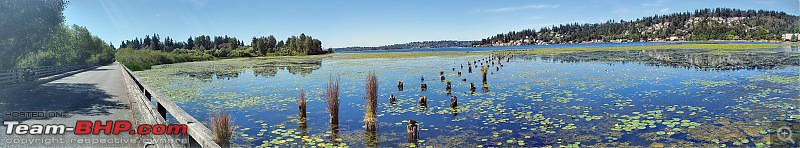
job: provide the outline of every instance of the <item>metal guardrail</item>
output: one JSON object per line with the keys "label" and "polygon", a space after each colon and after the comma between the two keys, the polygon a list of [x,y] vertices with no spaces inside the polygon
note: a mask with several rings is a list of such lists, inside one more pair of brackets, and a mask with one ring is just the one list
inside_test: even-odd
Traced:
{"label": "metal guardrail", "polygon": [[43,66],[39,67],[27,68],[16,69],[6,70],[0,73],[0,84],[7,84],[24,82],[26,77],[24,73],[27,73],[29,68],[34,74],[32,78],[39,78],[46,77],[66,72],[80,69],[90,67],[90,65],[63,65],[59,66]]}
{"label": "metal guardrail", "polygon": [[[213,141],[212,135],[212,131],[175,104],[168,98],[133,74],[128,68],[120,64],[123,69],[124,81],[129,82],[127,86],[129,89],[129,93],[133,87],[135,94],[130,94],[132,98],[141,99],[147,99],[142,101],[147,101],[147,103],[141,103],[145,106],[143,112],[146,114],[157,114],[154,121],[144,120],[148,122],[158,122],[149,124],[168,124],[166,121],[168,113],[174,117],[179,123],[187,125],[187,134],[189,142],[189,147],[217,148],[221,147]],[[155,100],[155,107],[149,102]],[[198,144],[196,146],[191,144]]]}

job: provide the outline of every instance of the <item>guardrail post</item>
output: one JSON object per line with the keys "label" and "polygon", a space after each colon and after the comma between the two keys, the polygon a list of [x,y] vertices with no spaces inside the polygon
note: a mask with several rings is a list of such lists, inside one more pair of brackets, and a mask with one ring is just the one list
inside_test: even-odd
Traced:
{"label": "guardrail post", "polygon": [[167,111],[165,107],[159,102],[156,102],[157,106],[157,110],[161,117],[166,120],[167,119],[166,116]]}

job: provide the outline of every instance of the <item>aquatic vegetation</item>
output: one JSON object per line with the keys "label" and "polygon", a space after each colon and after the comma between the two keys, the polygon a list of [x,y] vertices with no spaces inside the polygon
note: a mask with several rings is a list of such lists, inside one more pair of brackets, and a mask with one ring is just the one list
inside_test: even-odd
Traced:
{"label": "aquatic vegetation", "polygon": [[[717,147],[721,145],[749,147],[766,146],[770,132],[767,127],[772,121],[800,120],[800,112],[795,104],[800,87],[797,83],[798,66],[786,65],[769,69],[750,70],[746,69],[711,70],[648,64],[647,59],[680,62],[688,58],[671,56],[671,54],[701,54],[697,58],[722,58],[730,53],[732,62],[737,60],[733,56],[751,54],[758,56],[786,54],[765,49],[724,52],[717,53],[710,49],[675,50],[671,49],[647,49],[604,52],[587,52],[595,55],[567,54],[564,58],[548,55],[532,55],[518,52],[472,52],[468,54],[399,58],[363,57],[356,55],[333,54],[324,56],[239,59],[161,65],[136,73],[175,101],[191,114],[205,113],[210,108],[224,108],[236,113],[231,114],[241,126],[250,130],[236,130],[233,142],[247,146],[278,147],[367,147],[374,144],[383,147],[499,147],[505,146],[516,147],[600,146],[613,147],[640,146],[689,147]],[[370,106],[364,102],[364,78],[374,69],[379,69],[380,81],[406,83],[411,86],[432,85],[428,91],[405,91],[395,88],[395,83],[377,83],[376,96],[389,98],[387,102],[376,101],[375,124],[380,129],[373,133],[359,128],[363,126],[361,114]],[[327,127],[329,114],[326,96],[331,79],[325,79],[330,75],[339,75],[340,81],[337,95],[340,100],[339,120],[337,125]],[[451,71],[467,62],[467,69],[483,64],[503,69],[486,75],[492,78],[491,91],[475,91],[474,83],[482,83],[482,74]],[[307,97],[307,123],[302,124],[293,108],[299,90],[305,90]],[[321,59],[321,66],[311,73],[291,72],[287,69],[301,63],[312,63],[316,61],[305,58]],[[421,137],[407,141],[407,126],[410,119],[416,119]],[[424,81],[420,75],[439,76],[462,79],[462,81]],[[712,131],[734,131],[730,135],[716,136],[703,134]],[[602,57],[595,60],[568,62],[569,57],[590,59],[594,57]],[[271,64],[282,64],[288,68],[263,69]],[[300,66],[313,68],[315,64]],[[198,115],[197,119],[209,119]],[[647,58],[633,58],[637,55]]]}
{"label": "aquatic vegetation", "polygon": [[326,87],[325,95],[324,95],[328,112],[330,113],[330,124],[335,125],[339,124],[339,108],[340,104],[339,95],[339,84],[340,78],[333,78],[333,76],[332,75]]}
{"label": "aquatic vegetation", "polygon": [[[223,147],[228,147],[231,143],[231,139],[233,135],[234,131],[234,125],[231,118],[230,114],[226,111],[222,109],[218,109],[211,113],[210,118],[210,123],[211,129],[213,133],[212,137],[215,143]],[[247,137],[245,134],[243,137]]]}
{"label": "aquatic vegetation", "polygon": [[376,128],[377,116],[376,118],[377,113],[378,83],[376,74],[374,72],[370,72],[367,76],[367,81],[365,85],[366,91],[366,105],[365,109],[366,111],[364,119],[365,124],[367,130],[375,130]]}

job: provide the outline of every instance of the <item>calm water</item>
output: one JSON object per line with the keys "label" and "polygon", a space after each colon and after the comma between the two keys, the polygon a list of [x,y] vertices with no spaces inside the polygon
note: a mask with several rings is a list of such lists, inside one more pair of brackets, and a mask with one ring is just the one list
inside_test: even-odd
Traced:
{"label": "calm water", "polygon": [[[480,68],[473,67],[473,73],[468,73],[467,62],[492,56],[488,52],[484,55],[407,58],[391,58],[351,59],[331,57],[311,60],[305,64],[270,64],[256,60],[234,62],[226,61],[172,64],[136,73],[171,97],[198,120],[207,121],[209,112],[215,108],[224,108],[232,114],[238,127],[235,142],[244,146],[294,146],[339,143],[362,148],[366,141],[363,123],[366,72],[371,71],[377,72],[379,83],[378,145],[384,147],[408,146],[405,130],[407,120],[419,121],[422,128],[419,145],[428,146],[463,147],[489,146],[602,145],[614,146],[629,145],[648,146],[652,144],[678,145],[694,142],[694,146],[743,145],[756,146],[773,132],[768,129],[773,122],[800,119],[798,108],[800,67],[795,66],[777,69],[749,69],[719,71],[645,65],[634,62],[563,62],[519,54],[489,68],[488,90],[482,90]],[[321,97],[330,75],[341,76],[340,139],[330,138],[329,116]],[[302,129],[296,122],[298,112],[295,101],[301,89],[308,93],[308,127]],[[445,83],[439,80],[440,70],[452,84],[452,94],[445,92]],[[448,107],[450,95],[459,97],[457,113]],[[416,102],[419,96],[428,96],[428,108],[420,109]],[[396,105],[388,104],[391,93],[399,98]],[[479,90],[469,93],[469,83],[474,83]],[[396,87],[398,80],[405,83],[403,92]],[[420,84],[427,84],[427,91],[420,91]],[[239,66],[227,72],[219,70]],[[728,134],[710,134],[715,131]]]}
{"label": "calm water", "polygon": [[627,42],[623,43],[593,43],[585,44],[587,43],[575,44],[564,44],[542,45],[509,46],[478,47],[456,47],[434,48],[418,48],[404,49],[382,50],[356,51],[346,51],[342,53],[350,53],[373,52],[428,52],[451,51],[474,52],[482,51],[503,50],[537,49],[558,48],[569,48],[592,47],[608,47],[631,46],[643,46],[656,45],[677,44],[700,43],[732,44],[775,44],[777,43],[761,42]]}

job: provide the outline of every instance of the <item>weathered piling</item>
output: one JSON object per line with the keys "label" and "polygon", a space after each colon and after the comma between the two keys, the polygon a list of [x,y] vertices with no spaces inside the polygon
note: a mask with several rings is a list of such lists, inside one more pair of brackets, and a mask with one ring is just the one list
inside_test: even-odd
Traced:
{"label": "weathered piling", "polygon": [[427,85],[425,84],[421,84],[421,91],[426,91],[427,89]]}
{"label": "weathered piling", "polygon": [[398,81],[397,87],[398,89],[398,91],[403,91],[403,82],[402,81]]}
{"label": "weathered piling", "polygon": [[462,73],[459,71],[457,74],[459,77],[462,76]]}
{"label": "weathered piling", "polygon": [[421,82],[424,82],[424,76],[421,76]]}
{"label": "weathered piling", "polygon": [[396,101],[396,97],[392,94],[391,93],[389,100],[390,98],[390,104],[394,105]]}
{"label": "weathered piling", "polygon": [[440,79],[441,81],[445,81],[445,77],[442,75],[441,74]]}
{"label": "weathered piling", "polygon": [[474,85],[475,84],[471,82],[470,85],[470,90],[471,92],[475,92],[476,88]]}
{"label": "weathered piling", "polygon": [[450,107],[454,109],[458,106],[457,98],[456,96],[452,96],[450,100]]}
{"label": "weathered piling", "polygon": [[427,108],[427,97],[425,96],[421,96],[419,100],[419,106],[422,108]]}
{"label": "weathered piling", "polygon": [[415,145],[418,141],[419,137],[419,126],[417,125],[417,121],[413,120],[411,120],[407,123],[409,123],[407,126],[408,142]]}
{"label": "weathered piling", "polygon": [[300,123],[304,123],[306,122],[307,108],[307,103],[305,97],[306,95],[303,89],[302,91],[301,89],[299,98],[297,102],[299,111],[299,121]]}
{"label": "weathered piling", "polygon": [[448,81],[446,83],[446,90],[449,92],[451,89],[451,83],[452,82]]}
{"label": "weathered piling", "polygon": [[481,68],[482,76],[482,83],[485,84],[487,83],[487,79],[488,65],[487,67],[483,67]]}

